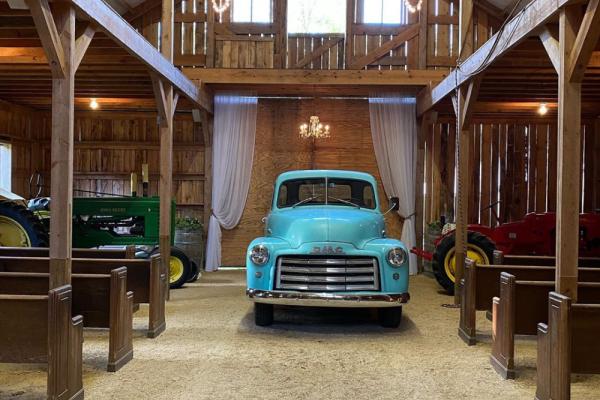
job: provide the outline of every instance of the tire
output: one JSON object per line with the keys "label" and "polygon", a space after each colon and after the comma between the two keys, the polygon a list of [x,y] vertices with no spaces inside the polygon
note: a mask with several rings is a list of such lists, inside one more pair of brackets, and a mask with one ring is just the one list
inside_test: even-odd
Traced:
{"label": "tire", "polygon": [[196,263],[192,261],[191,264],[192,268],[191,269],[191,275],[189,279],[188,278],[187,283],[191,283],[195,282],[199,279],[200,273],[200,271]]}
{"label": "tire", "polygon": [[274,308],[272,304],[254,303],[254,309],[255,325],[263,327],[272,325],[273,322]]}
{"label": "tire", "polygon": [[[17,203],[10,201],[0,201],[0,245],[5,246],[28,247],[48,247],[49,240],[48,231],[38,217],[25,207]],[[22,234],[22,240],[16,239],[14,234],[14,229],[18,231]],[[4,237],[7,238],[3,243],[3,229],[4,231]],[[9,229],[13,232],[8,232]]]}
{"label": "tire", "polygon": [[170,269],[169,274],[170,289],[177,289],[182,287],[188,280],[192,275],[192,266],[190,261],[186,254],[180,249],[176,247],[171,247]]}
{"label": "tire", "polygon": [[[455,242],[455,235],[452,234],[444,238],[436,247],[433,257],[433,269],[436,280],[446,291],[450,295],[454,295],[454,277],[451,272],[452,258],[454,256]],[[470,231],[468,234],[468,251],[470,258],[474,258],[479,264],[490,264],[493,259],[493,253],[496,248],[495,244],[487,236],[480,233]]]}
{"label": "tire", "polygon": [[378,308],[378,316],[379,322],[382,327],[389,328],[396,328],[400,325],[402,317],[402,307],[388,307],[384,308]]}

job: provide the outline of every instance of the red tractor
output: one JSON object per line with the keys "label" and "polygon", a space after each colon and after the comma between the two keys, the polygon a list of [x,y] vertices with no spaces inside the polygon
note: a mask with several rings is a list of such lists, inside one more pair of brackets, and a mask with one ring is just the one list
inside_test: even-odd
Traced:
{"label": "red tractor", "polygon": [[[555,213],[529,213],[520,221],[501,224],[494,228],[478,224],[468,224],[468,240],[467,257],[476,261],[480,264],[490,264],[493,258],[493,250],[500,250],[506,254],[521,255],[546,255],[551,256],[555,254],[555,240],[556,218]],[[455,241],[454,230],[450,230],[434,241],[435,249],[433,254],[419,249],[412,249],[414,253],[433,262],[433,269],[437,282],[449,293],[453,293],[455,278]],[[579,255],[583,257],[600,257],[600,214],[594,213],[582,213],[580,217]],[[493,208],[498,203],[494,203],[487,208]]]}

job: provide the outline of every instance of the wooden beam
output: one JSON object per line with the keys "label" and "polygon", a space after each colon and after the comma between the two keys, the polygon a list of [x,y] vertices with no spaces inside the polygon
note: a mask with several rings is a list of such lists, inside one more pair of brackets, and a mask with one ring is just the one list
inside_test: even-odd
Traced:
{"label": "wooden beam", "polygon": [[167,59],[117,13],[103,1],[91,0],[70,0],[76,7],[118,44],[138,59],[164,80],[170,83],[194,104],[212,113],[212,104],[207,104],[201,90]]}
{"label": "wooden beam", "polygon": [[584,17],[578,32],[568,64],[567,75],[570,81],[577,82],[581,82],[583,78],[592,54],[597,44],[600,37],[600,0],[590,0],[588,4]]}
{"label": "wooden beam", "polygon": [[334,86],[338,85],[349,86],[366,86],[381,85],[386,86],[391,85],[396,86],[400,85],[407,86],[423,86],[433,84],[440,81],[448,73],[443,71],[429,70],[389,70],[385,71],[373,70],[284,70],[262,69],[217,69],[183,68],[184,73],[191,79],[200,81],[205,85],[215,84],[248,85],[323,85]]}
{"label": "wooden beam", "polygon": [[560,61],[559,42],[550,31],[547,26],[540,31],[539,37],[546,51],[546,52],[556,71],[558,73],[560,69]]}
{"label": "wooden beam", "polygon": [[577,5],[566,8],[560,12],[559,25],[559,43],[560,55],[559,88],[558,143],[557,172],[556,242],[556,260],[557,264],[556,279],[556,291],[577,301],[579,234],[580,189],[581,159],[580,143],[581,139],[581,83],[569,81],[569,62],[574,52],[580,13]]}
{"label": "wooden beam", "polygon": [[296,63],[296,64],[293,68],[297,69],[301,69],[312,62],[314,60],[321,57],[323,54],[343,40],[343,37],[336,38],[330,39],[325,42],[320,46],[315,49]]}
{"label": "wooden beam", "polygon": [[345,53],[345,65],[346,69],[349,69],[352,62],[353,57],[354,53],[354,36],[355,34],[353,30],[354,23],[359,21],[356,21],[356,0],[346,0],[346,30]]}
{"label": "wooden beam", "polygon": [[428,23],[429,13],[428,9],[429,1],[424,1],[421,9],[419,15],[419,38],[418,44],[419,48],[418,69],[427,69],[427,47]]}
{"label": "wooden beam", "polygon": [[470,189],[469,182],[469,175],[472,173],[469,171],[470,141],[471,132],[470,127],[470,120],[477,98],[480,85],[480,79],[474,79],[468,86],[459,88],[453,99],[456,106],[456,114],[458,130],[456,140],[457,162],[455,204],[456,204],[455,217],[456,228],[455,229],[455,285],[454,296],[455,304],[460,304],[461,298],[459,287],[464,273],[465,259],[467,252],[467,244],[468,234],[467,229],[468,223],[469,193]]}
{"label": "wooden beam", "polygon": [[405,29],[404,31],[364,56],[352,62],[349,69],[361,69],[381,58],[407,41],[418,35],[419,31],[419,24],[413,24]]}
{"label": "wooden beam", "polygon": [[158,76],[152,74],[153,93],[154,91],[155,100],[159,118],[164,121],[168,119],[169,111],[165,90],[163,83]]}
{"label": "wooden beam", "polygon": [[459,41],[458,45],[459,51],[459,61],[463,61],[473,53],[474,48],[473,25],[473,0],[460,0],[459,13]]}
{"label": "wooden beam", "polygon": [[63,56],[63,77],[53,76],[52,83],[52,120],[51,151],[51,182],[52,214],[50,220],[50,288],[55,288],[71,282],[72,215],[74,123],[74,83],[75,71],[74,67],[75,43],[75,10],[67,3],[55,3],[54,13],[59,43]]}
{"label": "wooden beam", "polygon": [[212,152],[213,136],[214,117],[205,112],[200,112],[198,116],[200,119],[203,135],[205,152],[204,153],[204,159],[205,163],[204,168],[205,177],[204,188],[204,205],[203,222],[205,234],[206,236],[208,233],[209,220],[212,212],[212,200],[213,158]]}
{"label": "wooden beam", "polygon": [[[456,87],[471,79],[473,75],[480,72],[515,46],[528,37],[541,26],[546,25],[558,12],[560,8],[567,0],[534,0],[506,24],[505,29],[497,33],[493,36],[462,63],[460,69],[452,71],[444,80],[431,90],[431,94],[422,94],[418,97],[417,106],[417,113],[421,115],[452,93]],[[498,44],[494,47],[496,40]]]}
{"label": "wooden beam", "polygon": [[51,12],[48,0],[25,0],[30,9],[31,15],[34,21],[39,37],[48,59],[53,76],[61,78],[65,77],[65,56],[57,28]]}
{"label": "wooden beam", "polygon": [[91,43],[96,31],[96,27],[91,23],[86,26],[84,30],[79,37],[77,37],[75,44],[75,51],[74,66],[75,70],[77,70],[88,48]]}

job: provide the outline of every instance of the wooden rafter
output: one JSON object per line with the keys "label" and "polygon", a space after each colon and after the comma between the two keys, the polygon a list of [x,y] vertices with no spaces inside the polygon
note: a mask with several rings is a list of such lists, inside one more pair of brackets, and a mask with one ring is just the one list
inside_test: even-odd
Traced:
{"label": "wooden rafter", "polygon": [[48,0],[26,0],[26,3],[29,7],[33,19],[52,71],[54,77],[65,77],[65,55],[60,40],[60,36],[58,31],[49,5]]}
{"label": "wooden rafter", "polygon": [[343,37],[333,38],[328,40],[320,46],[315,49],[310,53],[300,60],[298,62],[293,68],[302,69],[313,61],[321,57],[327,51],[335,46],[343,40]]}
{"label": "wooden rafter", "polygon": [[392,39],[384,43],[379,47],[364,56],[353,61],[350,67],[352,69],[361,69],[383,57],[387,55],[392,51],[407,41],[418,35],[420,26],[417,23],[409,26],[399,34]]}
{"label": "wooden rafter", "polygon": [[590,0],[587,7],[583,20],[580,26],[568,64],[567,76],[570,81],[577,82],[581,82],[592,54],[600,37],[600,0]]}
{"label": "wooden rafter", "polygon": [[96,30],[94,24],[90,23],[85,27],[83,32],[77,38],[75,43],[74,68],[77,69],[81,63],[82,60],[95,34]]}
{"label": "wooden rafter", "polygon": [[150,69],[178,90],[193,103],[207,110],[212,113],[212,105],[205,94],[162,55],[138,32],[117,13],[103,1],[91,0],[70,0],[78,9],[122,47],[136,57]]}
{"label": "wooden rafter", "polygon": [[539,37],[547,53],[549,58],[557,73],[559,72],[560,64],[560,60],[559,43],[548,27],[546,26],[540,31]]}
{"label": "wooden rafter", "polygon": [[[472,78],[474,73],[486,68],[482,64],[485,60],[487,65],[491,64],[515,46],[524,40],[540,27],[547,24],[550,19],[554,17],[567,0],[533,0],[525,9],[507,23],[504,30],[495,34],[468,58],[462,63],[460,70],[453,70],[448,77],[435,87],[428,94],[424,93],[420,94],[417,103],[417,112],[421,115],[452,93],[457,84],[461,85]],[[494,49],[494,44],[497,40],[498,44]]]}

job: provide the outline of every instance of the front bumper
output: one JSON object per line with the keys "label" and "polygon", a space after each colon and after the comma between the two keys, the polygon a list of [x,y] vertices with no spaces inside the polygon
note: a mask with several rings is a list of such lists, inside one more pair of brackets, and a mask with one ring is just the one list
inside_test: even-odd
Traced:
{"label": "front bumper", "polygon": [[351,294],[329,293],[300,292],[288,291],[270,291],[254,289],[247,289],[246,293],[250,300],[260,303],[297,306],[332,307],[349,307],[366,308],[397,307],[408,302],[410,298],[409,293],[395,294]]}

